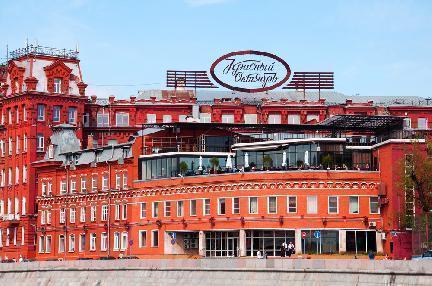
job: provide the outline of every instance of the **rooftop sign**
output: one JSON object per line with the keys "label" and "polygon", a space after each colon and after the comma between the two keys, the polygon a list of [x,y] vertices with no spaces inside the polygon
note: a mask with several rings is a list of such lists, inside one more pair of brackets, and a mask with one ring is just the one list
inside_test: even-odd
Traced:
{"label": "rooftop sign", "polygon": [[251,93],[256,92],[261,92],[274,89],[284,84],[289,78],[291,74],[291,70],[289,66],[284,60],[273,54],[265,52],[255,51],[244,51],[232,52],[222,56],[213,63],[210,69],[210,73],[212,77],[219,85],[232,90]]}

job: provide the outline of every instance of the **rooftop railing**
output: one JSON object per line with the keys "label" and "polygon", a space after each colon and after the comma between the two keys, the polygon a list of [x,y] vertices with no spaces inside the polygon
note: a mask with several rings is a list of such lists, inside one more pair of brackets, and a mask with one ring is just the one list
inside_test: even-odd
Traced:
{"label": "rooftop railing", "polygon": [[78,59],[78,56],[79,52],[75,50],[61,49],[53,48],[49,47],[45,47],[38,45],[27,45],[26,47],[17,49],[13,51],[10,52],[9,55],[11,59],[15,59],[28,55],[36,55],[49,56],[67,59]]}

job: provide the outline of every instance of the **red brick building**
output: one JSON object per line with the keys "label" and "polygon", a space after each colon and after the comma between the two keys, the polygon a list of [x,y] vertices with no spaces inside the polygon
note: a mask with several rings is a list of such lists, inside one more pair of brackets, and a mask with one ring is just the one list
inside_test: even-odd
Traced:
{"label": "red brick building", "polygon": [[204,91],[197,93],[183,90],[143,92],[126,100],[112,97],[105,100],[85,94],[86,86],[76,52],[30,46],[12,53],[12,57],[0,70],[1,107],[0,154],[0,255],[5,258],[29,257],[43,260],[47,259],[133,255],[143,257],[147,255],[188,254],[208,256],[255,256],[265,250],[268,255],[280,255],[279,247],[282,242],[294,242],[298,253],[379,252],[401,257],[410,256],[404,244],[409,243],[392,234],[402,231],[397,216],[407,205],[398,195],[397,174],[396,165],[403,158],[413,132],[429,132],[432,111],[426,100],[418,98],[349,98],[333,92],[319,99],[309,94],[309,100],[303,100],[296,92],[273,96],[267,93],[255,100],[248,100],[247,95],[241,94],[201,97]]}

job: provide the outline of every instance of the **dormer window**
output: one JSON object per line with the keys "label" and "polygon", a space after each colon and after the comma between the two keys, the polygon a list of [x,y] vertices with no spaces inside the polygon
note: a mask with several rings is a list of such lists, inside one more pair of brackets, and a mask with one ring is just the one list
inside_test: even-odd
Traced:
{"label": "dormer window", "polygon": [[54,78],[54,93],[61,93],[61,88],[62,82],[61,78]]}
{"label": "dormer window", "polygon": [[13,82],[16,94],[17,93],[19,92],[19,82],[18,78],[15,78]]}

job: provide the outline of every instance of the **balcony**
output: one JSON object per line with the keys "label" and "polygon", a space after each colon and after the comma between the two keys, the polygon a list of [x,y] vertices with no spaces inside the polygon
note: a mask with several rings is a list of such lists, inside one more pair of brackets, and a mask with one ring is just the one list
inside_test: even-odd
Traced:
{"label": "balcony", "polygon": [[10,223],[11,224],[19,224],[20,219],[20,215],[18,214],[4,214],[3,217],[3,221],[6,221]]}

